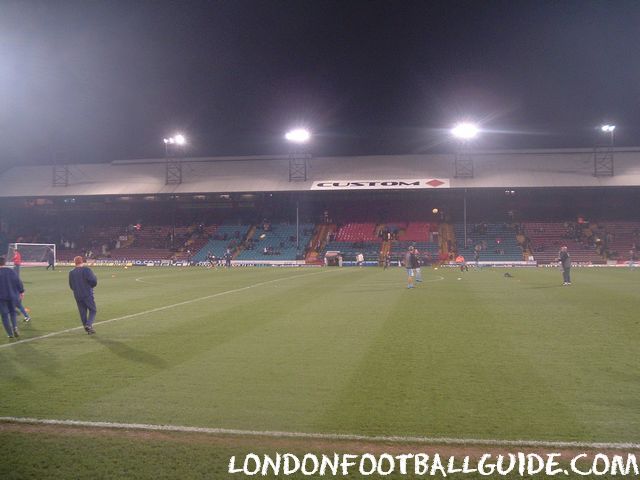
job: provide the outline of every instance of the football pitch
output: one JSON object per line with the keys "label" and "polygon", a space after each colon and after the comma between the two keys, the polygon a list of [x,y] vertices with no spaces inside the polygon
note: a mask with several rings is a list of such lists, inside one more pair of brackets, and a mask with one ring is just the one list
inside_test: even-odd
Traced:
{"label": "football pitch", "polygon": [[483,269],[460,273],[456,268],[423,269],[424,282],[407,290],[405,269],[351,268],[235,268],[230,270],[195,268],[94,268],[98,278],[96,336],[87,336],[81,328],[65,270],[23,269],[22,276],[27,292],[23,303],[31,309],[32,323],[22,323],[20,340],[0,339],[0,417],[196,427],[230,430],[213,441],[187,445],[177,433],[110,433],[98,428],[77,433],[70,424],[45,427],[0,421],[0,443],[8,449],[0,463],[1,478],[224,478],[230,451],[268,448],[287,451],[287,437],[276,432],[318,434],[325,448],[336,449],[331,439],[381,437],[406,437],[546,442],[640,442],[640,269],[573,268],[573,286],[563,287],[559,269]]}

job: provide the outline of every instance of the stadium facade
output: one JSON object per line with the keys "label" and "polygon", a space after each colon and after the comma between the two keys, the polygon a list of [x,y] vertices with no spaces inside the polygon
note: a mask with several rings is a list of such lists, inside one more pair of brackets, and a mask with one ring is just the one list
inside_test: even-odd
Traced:
{"label": "stadium facade", "polygon": [[[585,149],[494,151],[462,151],[452,154],[333,157],[314,157],[298,154],[275,156],[183,158],[122,160],[106,164],[15,166],[0,173],[0,217],[7,242],[35,240],[59,244],[62,255],[92,252],[93,256],[137,261],[204,262],[209,251],[219,258],[230,250],[236,263],[275,262],[320,263],[327,251],[341,251],[347,260],[361,252],[373,264],[388,254],[396,260],[409,243],[418,243],[432,260],[461,252],[470,258],[481,247],[483,260],[495,264],[533,260],[537,263],[552,261],[558,244],[569,240],[579,262],[599,263],[626,258],[640,238],[640,220],[635,208],[640,192],[640,148],[608,148],[603,150]],[[65,248],[65,236],[78,238],[76,248]],[[262,233],[264,220],[279,227]],[[130,229],[139,224],[140,232]]]}
{"label": "stadium facade", "polygon": [[306,179],[291,181],[291,161],[295,156],[214,157],[173,159],[172,164],[178,164],[181,171],[180,183],[167,184],[165,159],[126,160],[103,164],[82,164],[68,165],[68,179],[63,186],[53,184],[52,166],[15,166],[0,174],[1,197],[16,197],[104,195],[160,195],[164,194],[310,191],[323,182],[389,181],[411,179],[440,179],[446,181],[434,188],[491,188],[616,187],[640,185],[640,148],[616,148],[612,153],[612,160],[616,163],[611,175],[594,176],[594,149],[482,151],[464,152],[464,160],[473,162],[473,175],[456,175],[456,154],[442,154],[334,157],[320,157],[307,159]]}

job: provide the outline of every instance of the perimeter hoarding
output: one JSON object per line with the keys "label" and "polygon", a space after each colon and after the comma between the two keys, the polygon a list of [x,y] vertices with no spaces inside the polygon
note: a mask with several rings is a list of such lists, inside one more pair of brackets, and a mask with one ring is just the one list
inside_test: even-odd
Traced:
{"label": "perimeter hoarding", "polygon": [[449,179],[438,178],[418,179],[414,178],[404,179],[394,179],[390,178],[379,180],[328,180],[314,181],[309,189],[314,190],[373,190],[396,189],[418,189],[449,188],[450,184]]}

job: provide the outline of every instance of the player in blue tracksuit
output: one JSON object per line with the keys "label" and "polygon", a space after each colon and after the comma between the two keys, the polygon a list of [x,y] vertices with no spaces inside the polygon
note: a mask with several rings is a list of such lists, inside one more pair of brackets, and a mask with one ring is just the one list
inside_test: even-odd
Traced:
{"label": "player in blue tracksuit", "polygon": [[90,335],[95,333],[93,326],[97,311],[94,298],[93,290],[97,285],[97,278],[91,269],[84,265],[84,260],[80,255],[73,259],[76,266],[69,274],[69,286],[73,291],[80,315],[81,320],[86,332]]}
{"label": "player in blue tracksuit", "polygon": [[6,259],[0,256],[0,315],[2,319],[3,326],[9,338],[19,337],[15,309],[17,304],[20,300],[24,293],[24,288],[20,279],[14,270],[6,267]]}

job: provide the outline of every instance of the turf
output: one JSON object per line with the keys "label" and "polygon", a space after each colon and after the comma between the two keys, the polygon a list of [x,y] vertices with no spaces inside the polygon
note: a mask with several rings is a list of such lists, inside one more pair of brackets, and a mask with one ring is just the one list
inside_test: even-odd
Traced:
{"label": "turf", "polygon": [[[229,271],[200,269],[99,268],[96,295],[100,321],[156,310],[96,326],[97,334],[91,337],[78,330],[0,349],[0,416],[9,416],[184,425],[239,429],[437,437],[640,442],[640,375],[637,364],[640,335],[640,269],[573,269],[574,285],[563,288],[558,269],[511,269],[512,278],[503,277],[505,269],[485,269],[462,274],[454,269],[424,270],[425,282],[408,291],[403,269],[312,269],[240,268]],[[22,326],[22,340],[75,327],[80,324],[63,268],[52,272],[27,268],[22,271],[33,321]]]}

